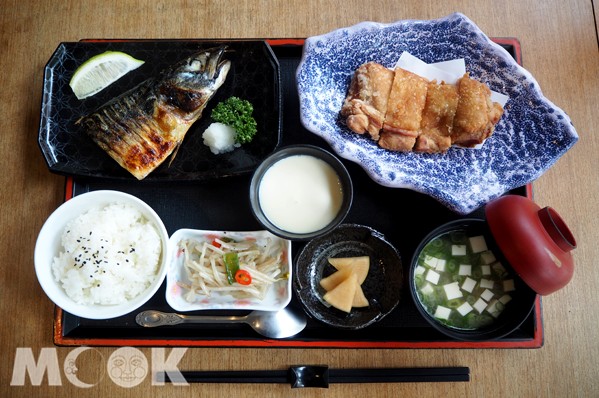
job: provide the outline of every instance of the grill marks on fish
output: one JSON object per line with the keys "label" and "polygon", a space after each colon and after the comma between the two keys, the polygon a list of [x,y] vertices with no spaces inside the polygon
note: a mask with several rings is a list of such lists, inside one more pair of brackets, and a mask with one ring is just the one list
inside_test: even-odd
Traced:
{"label": "grill marks on fish", "polygon": [[202,51],[161,72],[160,76],[146,80],[134,88],[109,101],[91,114],[83,117],[77,122],[83,126],[90,137],[116,161],[140,181],[171,156],[171,162],[191,125],[200,118],[204,108],[225,80],[230,67],[230,61],[221,59],[225,50],[223,46]]}
{"label": "grill marks on fish", "polygon": [[155,118],[153,110],[147,113],[140,108],[138,99],[145,90],[140,90],[116,99],[108,103],[91,115],[82,119],[81,123],[86,127],[88,133],[96,143],[123,167],[140,179],[144,177],[143,172],[156,167],[164,160],[165,154],[171,153],[176,144],[171,134],[172,129],[165,122],[169,115],[159,115]]}

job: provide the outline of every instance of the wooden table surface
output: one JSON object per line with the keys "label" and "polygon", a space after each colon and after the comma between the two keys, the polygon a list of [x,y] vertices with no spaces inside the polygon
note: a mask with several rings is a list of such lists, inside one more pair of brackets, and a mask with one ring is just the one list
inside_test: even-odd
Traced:
{"label": "wooden table surface", "polygon": [[[598,215],[599,211],[599,58],[595,2],[590,0],[430,1],[264,1],[189,1],[63,0],[4,0],[0,12],[0,68],[3,88],[0,92],[1,150],[4,172],[0,173],[1,198],[0,229],[0,303],[4,320],[0,325],[0,396],[167,396],[244,396],[267,397],[294,396],[361,396],[582,397],[599,396],[599,243]],[[255,349],[189,348],[178,364],[180,369],[283,369],[292,364],[326,364],[338,367],[469,366],[473,375],[469,383],[449,383],[332,385],[329,389],[292,389],[287,385],[198,384],[182,387],[152,385],[150,377],[134,388],[123,388],[105,376],[106,360],[116,349],[110,346],[84,352],[77,361],[79,380],[90,380],[91,388],[81,388],[68,381],[62,365],[74,348],[53,348],[53,305],[42,291],[34,273],[33,253],[36,237],[44,221],[64,199],[65,178],[49,173],[37,144],[44,65],[60,42],[92,38],[300,38],[319,34],[367,20],[390,22],[403,19],[434,19],[457,11],[466,14],[490,37],[517,37],[521,42],[524,66],[536,77],[545,95],[569,114],[580,136],[579,142],[534,184],[534,199],[541,206],[553,206],[567,222],[579,242],[574,254],[576,269],[572,282],[564,289],[543,299],[544,345],[539,349],[395,349]],[[30,352],[38,366],[57,353],[61,386],[52,386],[56,376],[20,381],[14,369],[25,360],[16,353]],[[149,359],[152,348],[140,348]]]}

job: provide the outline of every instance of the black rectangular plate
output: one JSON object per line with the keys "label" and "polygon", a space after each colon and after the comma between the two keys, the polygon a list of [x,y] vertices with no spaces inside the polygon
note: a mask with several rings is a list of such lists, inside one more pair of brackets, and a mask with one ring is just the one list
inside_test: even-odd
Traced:
{"label": "black rectangular plate", "polygon": [[[73,176],[113,179],[135,182],[135,178],[122,168],[88,137],[82,127],[76,124],[77,119],[94,111],[108,101],[133,88],[146,79],[158,76],[163,69],[202,50],[223,45],[228,46],[223,58],[231,61],[231,68],[224,83],[216,92],[205,108],[202,117],[192,125],[174,159],[169,158],[143,181],[195,181],[244,174],[252,170],[277,147],[280,141],[282,121],[280,71],[277,60],[269,44],[263,41],[238,40],[234,41],[200,40],[120,40],[116,41],[86,41],[61,43],[45,66],[43,98],[38,143],[50,170],[55,173]],[[202,133],[212,121],[209,116],[214,106],[219,102],[233,95],[251,101],[259,128],[256,139],[235,151],[214,156],[202,142]],[[76,68],[86,60],[105,51],[121,51],[144,61],[143,65],[127,74],[95,95],[78,101],[68,83]]]}

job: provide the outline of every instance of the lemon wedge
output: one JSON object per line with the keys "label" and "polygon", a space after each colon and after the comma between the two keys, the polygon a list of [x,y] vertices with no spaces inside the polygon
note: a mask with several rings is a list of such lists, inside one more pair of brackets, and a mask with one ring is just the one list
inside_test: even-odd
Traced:
{"label": "lemon wedge", "polygon": [[69,85],[78,99],[84,99],[97,93],[107,87],[126,74],[142,65],[144,61],[136,59],[126,53],[115,51],[108,51],[92,57],[79,66],[70,80]]}

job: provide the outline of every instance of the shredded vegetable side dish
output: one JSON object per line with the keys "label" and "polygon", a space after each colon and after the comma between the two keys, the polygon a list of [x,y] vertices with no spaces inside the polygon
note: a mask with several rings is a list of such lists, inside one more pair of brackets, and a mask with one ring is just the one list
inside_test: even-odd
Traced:
{"label": "shredded vegetable side dish", "polygon": [[191,239],[184,239],[179,242],[179,249],[184,257],[183,266],[190,283],[178,281],[179,285],[188,291],[184,296],[188,302],[193,302],[202,296],[210,296],[214,292],[223,292],[238,298],[254,297],[262,300],[273,283],[288,278],[284,244],[280,240],[268,239],[260,245],[254,240],[243,240],[237,241],[226,238],[216,238],[211,241],[202,241]]}

